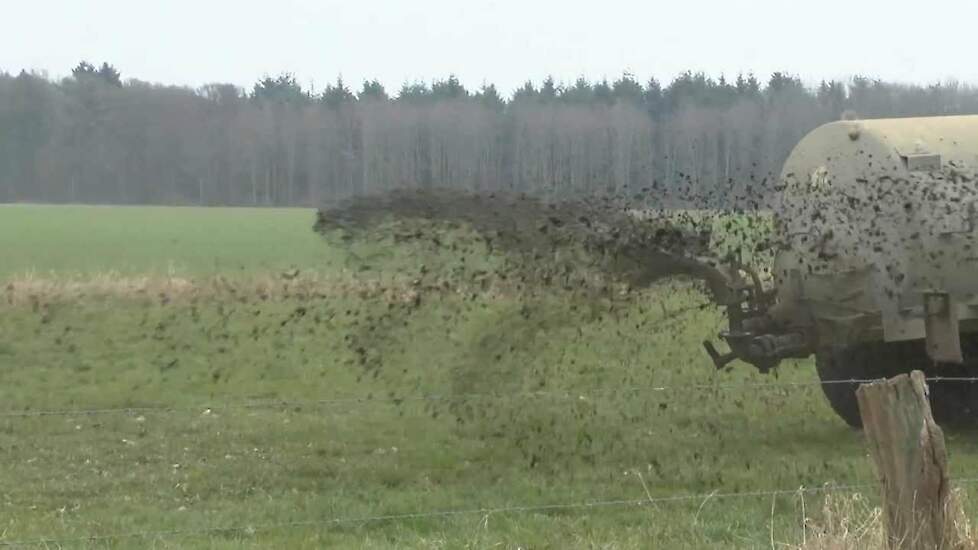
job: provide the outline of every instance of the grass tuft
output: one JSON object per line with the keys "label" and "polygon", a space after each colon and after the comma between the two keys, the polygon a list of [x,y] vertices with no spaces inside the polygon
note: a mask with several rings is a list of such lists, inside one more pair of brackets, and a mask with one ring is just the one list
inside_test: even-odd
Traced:
{"label": "grass tuft", "polygon": [[[882,509],[878,506],[872,505],[864,496],[857,494],[850,495],[828,494],[824,500],[819,518],[805,519],[804,542],[794,548],[798,550],[885,550],[890,547],[887,543]],[[953,491],[946,512],[947,523],[945,530],[946,550],[973,550],[978,548],[978,540],[974,536],[969,519],[962,504],[966,498],[963,490],[959,488]]]}

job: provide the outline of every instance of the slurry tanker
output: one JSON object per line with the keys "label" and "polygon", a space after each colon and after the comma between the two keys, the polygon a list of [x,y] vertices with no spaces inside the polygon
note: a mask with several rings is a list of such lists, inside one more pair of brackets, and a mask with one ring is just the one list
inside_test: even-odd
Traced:
{"label": "slurry tanker", "polygon": [[928,374],[932,407],[940,422],[966,422],[978,419],[978,384],[964,379],[978,376],[978,250],[976,201],[978,158],[978,116],[939,117],[838,121],[818,127],[801,140],[784,163],[774,203],[775,254],[770,277],[762,277],[752,268],[737,264],[721,270],[730,288],[724,301],[730,328],[721,335],[730,352],[720,353],[711,342],[703,343],[718,369],[739,358],[767,373],[783,359],[813,357],[827,398],[834,410],[853,427],[861,424],[855,393],[860,380],[882,378],[917,369]]}

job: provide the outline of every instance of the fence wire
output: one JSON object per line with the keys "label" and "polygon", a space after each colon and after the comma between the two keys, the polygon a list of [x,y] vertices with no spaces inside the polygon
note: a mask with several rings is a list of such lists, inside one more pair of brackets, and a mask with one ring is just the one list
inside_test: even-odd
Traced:
{"label": "fence wire", "polygon": [[[314,400],[267,400],[182,406],[151,405],[143,406],[97,408],[14,410],[0,412],[0,418],[59,416],[91,416],[116,414],[171,413],[185,412],[202,413],[209,411],[244,409],[276,409],[331,406],[388,405],[398,405],[409,402],[443,402],[463,400],[500,400],[517,398],[566,399],[597,399],[609,394],[642,393],[676,393],[686,391],[720,391],[766,389],[788,389],[818,387],[842,384],[864,384],[878,382],[883,379],[855,379],[795,382],[768,382],[724,384],[700,384],[657,386],[625,386],[601,388],[589,391],[579,392],[569,390],[555,391],[526,391],[503,394],[487,393],[426,394],[401,396],[346,396]],[[961,382],[978,383],[978,377],[930,377],[925,379],[928,383],[947,382]]]}
{"label": "fence wire", "polygon": [[[773,497],[821,493],[831,491],[850,491],[875,487],[875,484],[854,484],[850,485],[827,485],[820,487],[801,487],[794,489],[740,492],[717,492],[640,498],[537,505],[526,505],[448,510],[354,517],[346,517],[241,526],[213,527],[179,530],[142,531],[61,538],[47,538],[0,541],[0,546],[8,547],[41,546],[88,542],[102,542],[141,538],[145,539],[189,537],[222,534],[239,534],[252,535],[258,532],[295,528],[402,521],[418,519],[430,519],[472,515],[514,514],[650,506],[662,504],[696,501],[704,502],[721,499]],[[958,483],[978,481],[974,480],[957,480]]]}
{"label": "fence wire", "polygon": [[[778,497],[833,492],[846,492],[878,487],[878,484],[864,483],[860,484],[837,485],[827,484],[820,487],[800,487],[796,489],[734,492],[718,492],[665,496],[659,497],[647,496],[643,498],[534,505],[525,505],[433,511],[354,517],[344,517],[276,523],[176,530],[139,531],[74,537],[13,540],[0,540],[0,547],[44,546],[90,542],[103,542],[133,539],[151,539],[240,534],[251,536],[257,533],[292,528],[323,527],[338,525],[404,521],[419,519],[433,519],[472,515],[487,516],[497,514],[541,513],[574,510],[586,510],[652,506],[663,504],[698,501],[704,503],[714,500],[742,498]],[[978,478],[963,478],[951,481],[959,485],[978,483]]]}
{"label": "fence wire", "polygon": [[[649,506],[661,504],[722,499],[770,497],[823,493],[829,491],[855,491],[879,486],[872,483],[861,483],[763,491],[721,492],[676,495],[630,499],[586,501],[582,502],[474,508],[353,517],[339,517],[278,523],[185,529],[127,532],[70,537],[15,540],[0,540],[0,547],[22,547],[104,542],[137,539],[154,539],[239,534],[250,536],[258,532],[298,528],[442,518],[471,515],[542,513],[566,510],[586,510]],[[586,397],[576,392],[549,392],[531,391],[508,395],[471,393],[454,395],[434,394],[403,397],[343,397],[319,400],[274,400],[191,407],[139,407],[14,411],[0,412],[0,417],[25,417],[155,413],[236,409],[301,407],[319,405],[347,405],[391,403],[398,404],[408,401],[439,401],[470,398],[499,399],[518,397],[554,397],[574,399]],[[601,393],[704,391],[743,389],[816,387],[828,384],[871,383],[879,380],[852,379],[832,381],[741,383],[735,384],[697,384],[673,386],[632,386],[601,389]],[[930,377],[927,382],[978,382],[978,377]],[[951,481],[960,485],[978,482],[978,478],[964,478]]]}
{"label": "fence wire", "polygon": [[[274,523],[183,529],[137,531],[66,537],[55,537],[15,540],[0,539],[0,547],[29,547],[119,541],[137,539],[165,539],[195,537],[211,535],[237,535],[252,536],[257,533],[277,530],[447,518],[476,515],[545,513],[578,510],[586,511],[617,508],[637,508],[664,504],[745,498],[771,498],[831,492],[855,491],[880,487],[876,482],[839,485],[828,484],[818,487],[800,487],[793,489],[685,494],[654,497],[650,494],[634,499],[600,500],[578,502],[455,509],[353,517],[342,517]],[[339,396],[323,399],[297,400],[263,400],[184,406],[153,405],[124,407],[44,409],[0,411],[0,418],[13,418],[186,413],[199,413],[224,410],[273,409],[340,406],[381,405],[398,405],[409,402],[438,402],[475,399],[494,400],[518,398],[529,399],[596,399],[609,394],[667,394],[687,391],[708,392],[744,390],[812,388],[840,384],[863,384],[877,382],[881,379],[854,379],[790,382],[750,382],[726,384],[702,384],[629,386],[598,388],[585,393],[568,390],[552,391],[526,391],[503,394],[486,393],[428,394],[397,396]],[[654,329],[693,312],[705,310],[715,305],[708,302],[666,312],[650,326]],[[951,382],[978,383],[978,377],[938,377],[925,378],[928,383]],[[954,485],[978,484],[978,478],[952,479]]]}

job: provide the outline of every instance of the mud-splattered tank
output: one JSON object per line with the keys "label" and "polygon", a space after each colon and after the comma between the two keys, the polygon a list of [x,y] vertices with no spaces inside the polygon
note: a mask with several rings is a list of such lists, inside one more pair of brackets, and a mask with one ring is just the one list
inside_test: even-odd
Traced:
{"label": "mud-splattered tank", "polygon": [[[774,265],[775,289],[745,293],[744,301],[731,305],[731,331],[725,334],[733,353],[724,358],[709,348],[715,360],[743,359],[767,370],[784,357],[803,357],[814,353],[823,381],[875,378],[920,368],[936,376],[970,375],[975,345],[972,335],[978,328],[978,240],[976,236],[978,185],[978,116],[839,121],[816,128],[798,143],[784,165],[775,206],[775,231],[779,246]],[[976,384],[931,383],[937,412],[956,419],[978,408],[978,395],[973,399],[970,392]],[[853,384],[823,384],[833,407],[850,423],[859,424]]]}

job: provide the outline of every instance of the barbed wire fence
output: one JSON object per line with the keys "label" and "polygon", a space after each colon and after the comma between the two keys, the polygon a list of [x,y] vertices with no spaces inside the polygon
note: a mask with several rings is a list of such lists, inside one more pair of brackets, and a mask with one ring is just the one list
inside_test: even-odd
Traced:
{"label": "barbed wire fence", "polygon": [[[713,500],[786,496],[821,493],[832,491],[851,491],[876,487],[871,483],[842,485],[826,485],[822,487],[803,487],[779,490],[723,493],[717,492],[631,499],[591,501],[553,504],[446,510],[372,516],[327,519],[278,523],[179,530],[151,531],[141,531],[79,537],[30,539],[11,541],[0,540],[0,546],[42,546],[56,544],[108,541],[139,538],[148,539],[202,536],[212,534],[228,534],[239,533],[252,535],[259,532],[302,527],[319,527],[344,524],[359,524],[424,519],[444,518],[456,516],[531,513],[608,508],[639,507],[682,502],[702,502]],[[956,480],[961,484],[978,482],[976,478]]]}
{"label": "barbed wire fence", "polygon": [[[835,484],[828,482],[815,488],[800,484],[794,488],[732,492],[715,491],[661,496],[653,496],[645,486],[645,496],[631,499],[599,500],[419,511],[408,513],[326,518],[275,523],[264,523],[167,530],[150,530],[76,536],[7,539],[0,532],[0,547],[39,547],[77,543],[91,543],[143,539],[148,540],[236,534],[247,535],[284,529],[394,522],[418,519],[442,519],[460,516],[542,513],[561,511],[591,511],[620,508],[638,508],[672,503],[705,502],[712,500],[767,498],[834,492],[861,491],[878,487],[877,480],[851,484]],[[345,396],[316,400],[270,400],[204,404],[197,406],[138,406],[113,408],[10,410],[0,412],[0,417],[12,421],[19,418],[100,416],[105,415],[133,415],[151,413],[207,413],[211,411],[245,409],[287,409],[324,406],[331,407],[351,407],[465,399],[491,400],[515,396],[490,393],[428,394],[397,396]],[[824,385],[869,383],[875,380],[851,379],[845,380],[798,382],[749,382],[729,384],[708,384],[628,386],[605,388],[586,394],[568,391],[522,391],[514,397],[531,398],[580,399],[584,394],[593,397],[610,394],[633,393],[637,394],[716,391],[790,389],[818,387]],[[978,382],[978,377],[930,377],[928,382]],[[962,478],[953,480],[958,485],[978,484],[978,478]]]}
{"label": "barbed wire fence", "polygon": [[[301,410],[323,408],[350,410],[362,407],[477,400],[489,402],[505,399],[583,400],[599,399],[614,395],[674,395],[686,392],[785,391],[841,384],[850,385],[869,383],[877,380],[853,378],[845,380],[672,384],[623,385],[597,388],[589,391],[561,390],[507,392],[423,393],[396,395],[338,395],[322,399],[268,399],[222,402],[218,401],[179,406],[160,404],[82,408],[29,408],[1,410],[0,418],[10,422],[18,419],[58,417],[131,416],[147,414],[209,414],[220,411],[247,410]],[[800,484],[794,488],[729,492],[715,491],[654,496],[642,480],[644,495],[637,498],[585,500],[581,501],[432,510],[350,517],[327,517],[319,519],[165,530],[125,531],[74,536],[7,539],[5,531],[0,531],[0,547],[46,547],[70,544],[189,538],[213,535],[248,535],[286,529],[397,522],[420,519],[443,519],[457,517],[526,514],[566,511],[593,511],[698,502],[702,505],[712,500],[769,498],[866,490],[879,487],[877,479],[847,484],[824,483],[816,488]],[[707,308],[713,304],[697,304],[665,313],[652,327],[661,327],[687,314]],[[937,377],[926,378],[929,383],[951,382],[978,383],[978,377]],[[978,478],[953,479],[960,486],[977,484]]]}
{"label": "barbed wire fence", "polygon": [[[539,391],[531,390],[505,394],[472,392],[468,393],[446,394],[439,393],[380,397],[372,395],[358,396],[339,396],[331,398],[301,400],[271,399],[250,401],[205,403],[194,406],[178,406],[156,405],[97,408],[33,409],[0,411],[0,418],[59,416],[89,416],[150,413],[198,413],[212,411],[242,409],[267,409],[327,406],[364,406],[386,404],[398,405],[408,402],[430,402],[477,399],[488,400],[516,398],[584,399],[609,394],[636,393],[672,393],[686,391],[711,391],[809,388],[825,386],[863,384],[879,381],[875,379],[851,378],[847,379],[795,382],[750,382],[726,384],[686,384],[662,386],[648,385],[613,386],[590,391]],[[924,378],[929,383],[952,382],[978,383],[978,377],[948,377],[935,376]]]}

